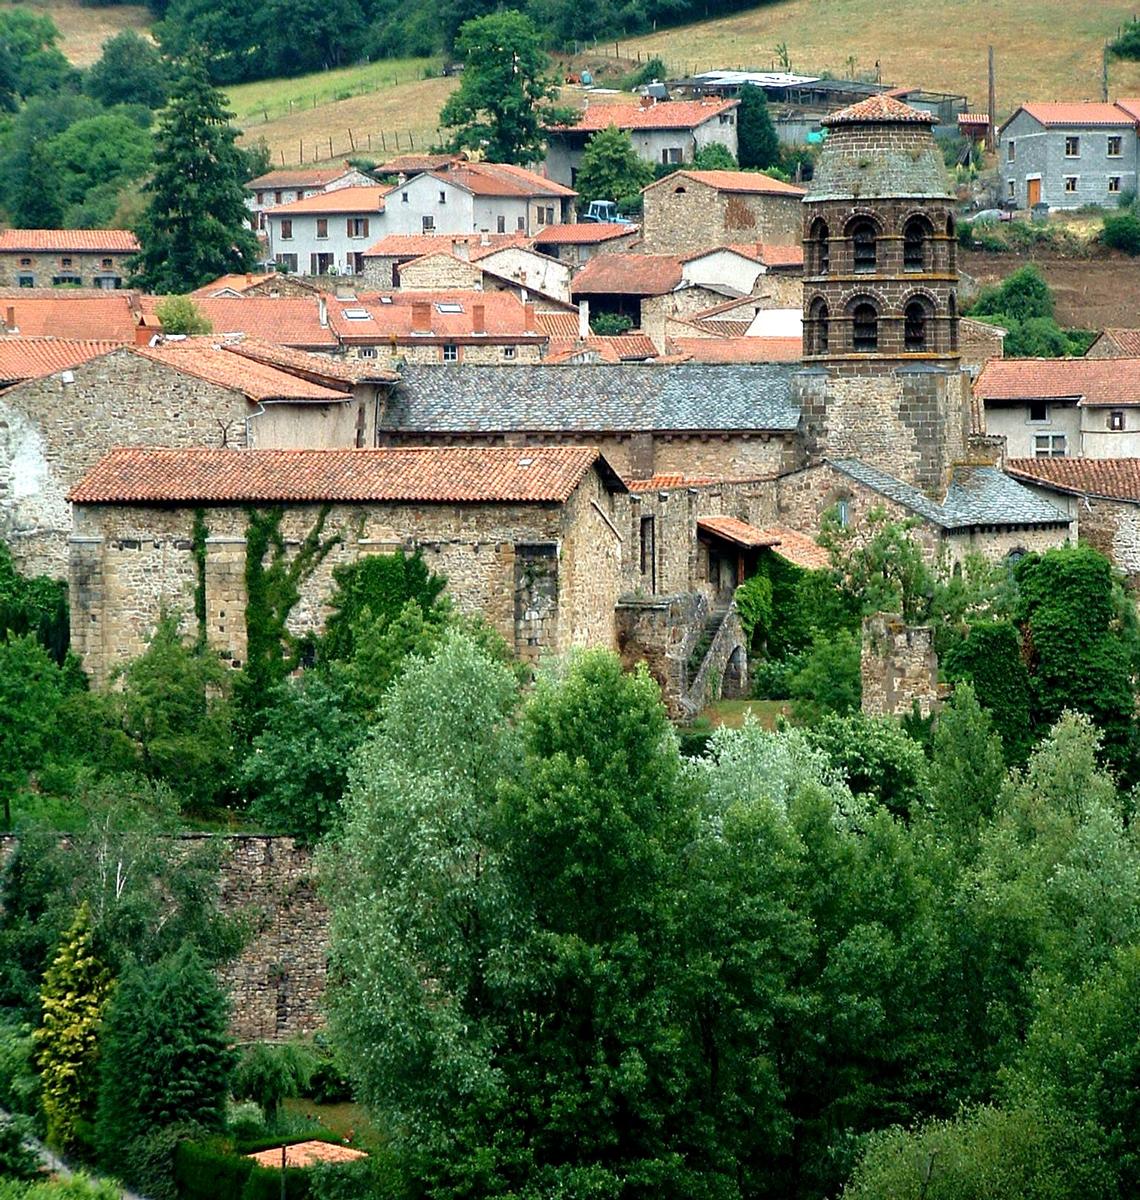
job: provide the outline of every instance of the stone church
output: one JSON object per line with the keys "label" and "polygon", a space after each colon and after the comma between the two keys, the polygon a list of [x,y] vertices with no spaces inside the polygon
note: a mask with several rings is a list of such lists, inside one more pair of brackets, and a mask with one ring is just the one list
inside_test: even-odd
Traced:
{"label": "stone church", "polygon": [[[747,660],[731,595],[764,552],[807,566],[823,565],[813,538],[827,509],[854,524],[873,508],[918,521],[917,535],[931,557],[980,551],[992,558],[1062,544],[1071,534],[1070,516],[1053,502],[1002,472],[988,443],[970,438],[970,377],[960,360],[955,217],[931,116],[882,95],[836,113],[802,210],[805,253],[803,365],[735,368],[695,363],[614,368],[527,364],[504,367],[411,368],[376,397],[373,449],[247,449],[192,448],[111,454],[74,487],[70,556],[74,643],[102,676],[124,646],[139,646],[164,607],[193,614],[195,587],[206,589],[206,634],[235,663],[241,659],[243,512],[248,505],[279,504],[298,542],[322,505],[331,505],[340,537],[335,561],[383,549],[418,548],[445,571],[457,606],[486,614],[526,659],[578,645],[604,645],[650,664],[676,713],[693,712],[711,695],[747,689]],[[324,570],[310,578],[293,620],[298,633],[320,626],[331,583]],[[212,533],[204,548],[192,544],[195,510]],[[195,561],[207,563],[207,578],[197,580]]]}

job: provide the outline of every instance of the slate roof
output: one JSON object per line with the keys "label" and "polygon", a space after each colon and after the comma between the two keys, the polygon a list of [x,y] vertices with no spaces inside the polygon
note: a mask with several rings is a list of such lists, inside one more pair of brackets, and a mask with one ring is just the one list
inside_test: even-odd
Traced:
{"label": "slate roof", "polygon": [[436,433],[482,433],[496,431],[556,432],[574,434],[634,431],[794,431],[801,415],[789,392],[794,367],[780,364],[732,365],[683,363],[678,365],[624,364],[610,366],[525,364],[494,366],[466,366],[460,371],[443,367],[407,365],[401,383],[393,389],[382,424],[393,431]]}
{"label": "slate roof", "polygon": [[1070,494],[1096,496],[1111,499],[1140,503],[1140,459],[1132,458],[1091,459],[1074,457],[1041,459],[1032,458],[1008,459],[1004,467],[1011,475],[1026,482]]}
{"label": "slate roof", "polygon": [[647,105],[632,103],[594,103],[582,111],[576,124],[548,126],[549,131],[580,131],[590,133],[605,129],[612,125],[624,130],[641,129],[692,129],[737,107],[739,100],[724,101],[701,100],[679,101],[666,101]]}
{"label": "slate roof", "polygon": [[1140,404],[1140,358],[1115,358],[1029,359],[990,359],[974,384],[974,393],[987,402],[1056,398],[1076,398],[1082,406],[1123,406]]}
{"label": "slate roof", "polygon": [[140,248],[135,234],[127,230],[41,229],[7,229],[0,233],[0,252],[6,253],[22,251],[47,252],[136,253]]}
{"label": "slate roof", "polygon": [[856,459],[832,460],[830,465],[857,482],[914,513],[939,528],[950,531],[981,526],[1005,526],[1069,524],[1069,517],[1057,508],[995,467],[965,465],[955,466],[945,500],[939,504],[914,487]]}
{"label": "slate roof", "polygon": [[105,340],[7,337],[0,339],[0,386],[8,386],[28,379],[45,377],[121,348],[121,342]]}
{"label": "slate roof", "polygon": [[105,454],[67,497],[77,503],[224,503],[399,502],[444,503],[560,503],[569,498],[590,469],[596,466],[614,491],[626,488],[595,447],[487,447],[249,450],[206,448],[117,448]]}

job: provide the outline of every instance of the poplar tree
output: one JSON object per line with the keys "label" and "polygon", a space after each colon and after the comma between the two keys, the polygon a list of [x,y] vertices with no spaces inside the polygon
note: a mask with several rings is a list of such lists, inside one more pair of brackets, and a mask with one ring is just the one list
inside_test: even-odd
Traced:
{"label": "poplar tree", "polygon": [[767,168],[777,164],[779,159],[779,143],[777,134],[769,114],[766,99],[760,88],[749,85],[742,88],[737,115],[738,125],[738,160],[742,168]]}
{"label": "poplar tree", "polygon": [[151,199],[136,228],[142,248],[133,265],[136,285],[161,293],[186,293],[225,273],[244,273],[252,268],[259,256],[259,245],[249,226],[244,190],[247,168],[246,157],[236,144],[237,133],[223,97],[210,83],[204,61],[196,55],[188,59],[183,73],[175,84],[156,136],[155,173],[144,189]]}

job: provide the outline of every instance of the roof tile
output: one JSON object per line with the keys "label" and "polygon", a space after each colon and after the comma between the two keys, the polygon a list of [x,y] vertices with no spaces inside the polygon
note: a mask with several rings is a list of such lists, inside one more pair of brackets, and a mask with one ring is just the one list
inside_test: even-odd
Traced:
{"label": "roof tile", "polygon": [[284,1150],[285,1167],[290,1168],[302,1168],[321,1163],[344,1163],[369,1157],[366,1152],[338,1144],[316,1140],[312,1140],[284,1146],[280,1146],[244,1155],[261,1166],[267,1168],[281,1167]]}
{"label": "roof tile", "polygon": [[825,117],[821,123],[828,127],[847,124],[876,123],[908,123],[933,125],[939,120],[933,114],[909,106],[888,94],[876,94]]}
{"label": "roof tile", "polygon": [[592,103],[582,113],[578,123],[571,125],[556,125],[547,128],[558,131],[577,130],[585,132],[596,132],[613,125],[622,130],[643,129],[691,129],[732,110],[740,101],[691,100],[687,101],[668,101],[647,105],[628,103]]}
{"label": "roof tile", "polygon": [[128,230],[42,229],[7,229],[0,233],[0,252],[27,251],[54,252],[137,253],[140,248],[134,233]]}
{"label": "roof tile", "polygon": [[593,257],[572,280],[571,295],[614,294],[649,296],[662,295],[674,290],[682,280],[682,260],[677,256],[658,254],[634,254],[614,253]]}
{"label": "roof tile", "polygon": [[702,338],[668,338],[670,353],[686,355],[694,361],[712,363],[798,363],[803,355],[801,338],[750,336],[722,336]]}
{"label": "roof tile", "polygon": [[46,377],[122,347],[122,342],[105,340],[9,337],[0,339],[0,386],[6,386],[29,379]]}
{"label": "roof tile", "polygon": [[1005,469],[1010,475],[1025,482],[1072,494],[1087,495],[1140,503],[1140,459],[1132,458],[1087,459],[1074,457],[1042,459],[1030,458],[1010,459],[1005,462]]}
{"label": "roof tile", "polygon": [[653,188],[681,176],[692,179],[725,193],[786,195],[800,197],[806,195],[806,188],[786,182],[756,171],[712,170],[681,169],[648,186]]}
{"label": "roof tile", "polygon": [[15,333],[25,337],[52,337],[89,340],[93,339],[133,344],[138,320],[139,294],[129,291],[107,291],[92,289],[15,289],[4,293],[0,305],[0,314]]}
{"label": "roof tile", "polygon": [[372,214],[384,211],[384,198],[393,188],[377,184],[376,186],[352,186],[319,193],[265,210],[266,219],[270,220],[307,214]]}
{"label": "roof tile", "polygon": [[1046,126],[1125,126],[1137,123],[1136,115],[1115,104],[1099,102],[1034,102],[1021,105],[1021,109]]}
{"label": "roof tile", "polygon": [[635,236],[639,231],[639,225],[601,222],[580,222],[561,223],[545,227],[534,237],[535,245],[546,245],[593,244],[625,237]]}
{"label": "roof tile", "polygon": [[1140,405],[1140,357],[1134,358],[1011,359],[992,359],[987,362],[974,386],[975,394],[987,402],[1058,398],[1075,398],[1084,406]]}

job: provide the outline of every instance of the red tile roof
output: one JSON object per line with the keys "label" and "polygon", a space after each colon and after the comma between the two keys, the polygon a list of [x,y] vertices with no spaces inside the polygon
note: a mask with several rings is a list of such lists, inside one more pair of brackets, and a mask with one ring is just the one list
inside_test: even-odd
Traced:
{"label": "red tile roof", "polygon": [[248,190],[265,190],[322,187],[342,177],[353,169],[347,163],[341,166],[325,168],[309,167],[295,167],[271,171],[250,181],[245,185]]}
{"label": "red tile roof", "polygon": [[[544,361],[551,363],[568,360],[584,351],[592,351],[598,354],[603,362],[616,363],[627,361],[643,361],[655,358],[658,354],[654,344],[646,335],[632,335],[608,336],[591,335],[583,342],[577,339],[551,339]],[[565,314],[576,323],[577,318],[570,314]]]}
{"label": "red tile roof", "polygon": [[0,316],[10,331],[26,337],[54,337],[74,339],[111,341],[133,344],[138,320],[139,294],[128,291],[107,291],[92,289],[9,289],[0,294]]}
{"label": "red tile roof", "polygon": [[1140,358],[1140,329],[1120,328],[1106,328],[1089,348],[1090,352],[1094,349],[1103,357],[1129,357]]}
{"label": "red tile roof", "polygon": [[1125,126],[1136,123],[1136,115],[1115,104],[1098,102],[1035,102],[1021,105],[1019,111],[1024,111],[1046,126]]}
{"label": "red tile roof", "polygon": [[545,227],[535,236],[534,241],[536,245],[592,244],[635,235],[639,232],[639,226],[632,224],[581,222],[563,223]]}
{"label": "red tile roof", "polygon": [[[195,304],[199,311],[211,324],[213,334],[217,337],[227,334],[244,333],[275,344],[303,348],[334,348],[338,340],[332,329],[320,324],[319,296],[293,296],[267,297],[254,295],[241,297],[195,297]],[[163,297],[142,297],[142,305],[149,324],[160,324],[153,311],[162,301]]]}
{"label": "red tile roof", "polygon": [[27,379],[40,378],[68,369],[122,347],[122,342],[101,340],[8,337],[0,339],[0,386],[7,386]]}
{"label": "red tile roof", "polygon": [[724,482],[719,477],[707,476],[688,476],[678,473],[661,473],[645,479],[629,480],[627,484],[630,491],[635,493],[686,487],[693,487],[704,486]]}
{"label": "red tile roof", "polygon": [[459,162],[444,170],[430,172],[436,179],[452,182],[476,195],[513,197],[552,196],[571,198],[577,195],[575,191],[526,168],[508,164],[481,162]]}
{"label": "red tile roof", "polygon": [[683,338],[669,338],[667,344],[671,354],[687,355],[692,361],[714,363],[786,363],[797,362],[803,357],[802,338],[763,337],[755,336],[738,336],[734,337]]}
{"label": "red tile roof", "polygon": [[219,503],[223,504],[341,502],[557,503],[566,501],[595,463],[610,471],[595,447],[478,447],[287,450],[168,449],[120,448],[107,452],[68,497],[78,503]]}
{"label": "red tile roof", "polygon": [[571,295],[620,294],[635,296],[651,296],[662,295],[674,290],[682,280],[682,260],[676,256],[643,254],[614,253],[594,256],[571,281]]}
{"label": "red tile roof", "polygon": [[708,319],[696,319],[683,323],[715,338],[732,338],[745,336],[752,323],[751,319],[739,321],[727,319],[712,318]]}
{"label": "red tile roof", "polygon": [[[240,294],[269,281],[284,280],[286,277],[275,272],[265,273],[231,274],[223,275],[190,293],[193,296],[212,296],[224,290],[233,291]],[[303,281],[291,280],[292,285],[299,283],[305,287],[310,286]]]}
{"label": "red tile roof", "polygon": [[[361,294],[355,299],[327,298],[330,327],[344,344],[375,344],[389,340],[394,335],[402,341],[437,339],[458,340],[479,338],[515,341],[544,341],[547,335],[538,329],[536,315],[533,328],[528,329],[527,307],[511,292],[446,291],[420,291]],[[415,332],[416,310],[427,316],[428,332]],[[483,333],[475,333],[477,307],[483,309]],[[360,319],[347,316],[348,312],[368,314]],[[456,304],[461,311],[449,311]]]}
{"label": "red tile roof", "polygon": [[761,532],[776,539],[771,548],[776,554],[795,565],[807,570],[827,569],[831,566],[830,554],[812,538],[800,532],[781,526],[769,526]]}
{"label": "red tile roof", "polygon": [[700,518],[696,521],[698,530],[709,533],[738,545],[746,547],[766,547],[774,545],[778,540],[775,536],[748,523],[731,517],[721,516]]}
{"label": "red tile roof", "polygon": [[1103,406],[1140,404],[1140,358],[1109,358],[1099,359],[1076,358],[1072,359],[989,359],[974,385],[975,393],[986,401],[1002,401],[1076,397],[1083,405]]}
{"label": "red tile roof", "polygon": [[1086,458],[1008,459],[1003,466],[1008,474],[1017,479],[1073,494],[1083,494],[1140,503],[1140,459],[1127,458],[1090,459]]}
{"label": "red tile roof", "polygon": [[820,123],[828,127],[839,125],[867,123],[897,123],[934,124],[938,120],[933,114],[913,108],[888,95],[878,93],[829,115]]}
{"label": "red tile roof", "polygon": [[423,173],[445,167],[452,163],[466,160],[466,155],[462,153],[421,154],[410,153],[395,156],[376,167],[376,174],[390,175]]}
{"label": "red tile roof", "polygon": [[374,186],[359,186],[345,187],[326,192],[319,192],[311,196],[267,209],[265,215],[267,220],[309,214],[319,215],[356,214],[372,214],[384,211],[384,197],[393,189],[378,184]]}
{"label": "red tile roof", "polygon": [[646,105],[630,103],[592,103],[582,113],[578,122],[572,125],[558,125],[547,127],[555,131],[574,130],[596,132],[612,125],[624,130],[641,129],[692,129],[735,108],[740,101],[691,100],[687,101],[667,101]]}
{"label": "red tile roof", "polygon": [[211,383],[238,391],[254,402],[287,400],[297,402],[340,403],[351,398],[349,389],[343,386],[332,388],[310,381],[263,361],[226,351],[213,337],[205,336],[165,341],[153,346],[135,348],[134,353],[150,360]]}
{"label": "red tile roof", "polygon": [[313,354],[243,336],[240,340],[221,342],[223,350],[268,365],[278,367],[287,372],[335,387],[339,384],[353,385],[360,382],[397,382],[400,376],[398,371],[381,366],[374,360],[351,358],[333,358],[325,354]]}
{"label": "red tile roof", "polygon": [[[468,247],[469,251],[474,247],[491,250],[518,243],[518,233],[505,234],[457,233],[453,234],[389,234],[382,238],[365,251],[365,256],[375,256],[399,258],[414,258],[441,251],[453,254],[456,244]],[[487,239],[487,246],[483,247],[483,239]]]}
{"label": "red tile roof", "polygon": [[0,233],[0,252],[7,253],[21,251],[48,252],[138,253],[139,245],[134,233],[128,230],[36,229],[8,229]]}
{"label": "red tile roof", "polygon": [[805,188],[773,178],[761,172],[747,171],[681,169],[647,186],[652,188],[676,181],[679,176],[687,177],[722,192],[745,194],[772,194],[802,197],[807,193]]}
{"label": "red tile roof", "polygon": [[1131,97],[1127,98],[1119,98],[1116,103],[1123,111],[1140,122],[1140,97]]}
{"label": "red tile roof", "polygon": [[287,1168],[302,1168],[321,1163],[342,1163],[367,1158],[366,1152],[349,1147],[322,1141],[312,1140],[283,1147],[276,1147],[244,1155],[261,1166],[267,1168],[281,1168],[283,1151]]}

